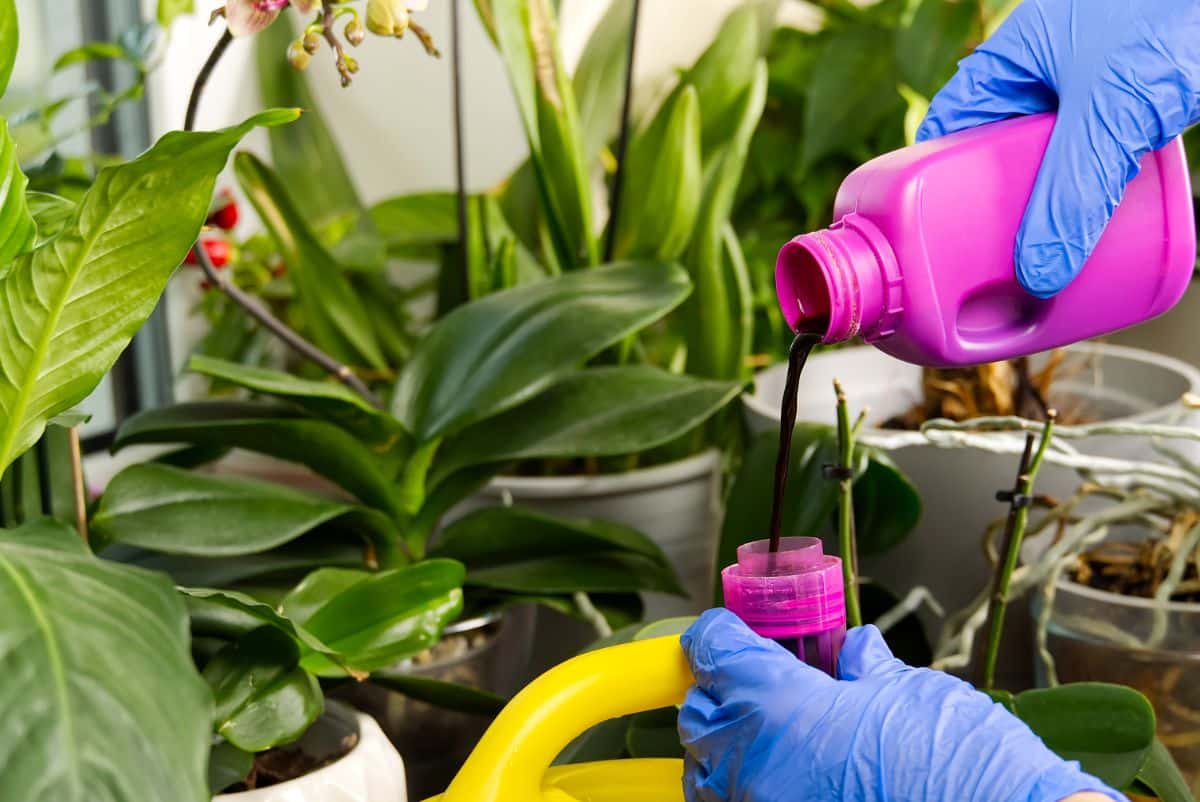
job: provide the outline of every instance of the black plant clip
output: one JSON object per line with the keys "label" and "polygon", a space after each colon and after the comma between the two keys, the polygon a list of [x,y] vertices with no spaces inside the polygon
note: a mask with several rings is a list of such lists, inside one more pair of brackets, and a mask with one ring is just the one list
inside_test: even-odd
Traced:
{"label": "black plant clip", "polygon": [[853,471],[851,468],[838,465],[828,464],[822,465],[822,472],[823,478],[829,481],[843,481],[853,479]]}
{"label": "black plant clip", "polygon": [[1022,508],[1031,507],[1034,501],[1034,497],[1009,490],[998,490],[995,495],[997,501],[1009,503],[1014,510]]}

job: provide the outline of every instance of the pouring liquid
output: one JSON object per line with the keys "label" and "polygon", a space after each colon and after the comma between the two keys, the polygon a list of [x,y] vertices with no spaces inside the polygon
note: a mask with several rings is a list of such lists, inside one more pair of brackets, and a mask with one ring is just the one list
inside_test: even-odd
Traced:
{"label": "pouring liquid", "polygon": [[821,321],[812,321],[812,325],[804,327],[798,332],[789,349],[789,359],[781,408],[779,442],[774,476],[772,509],[769,533],[770,552],[775,553],[779,551],[782,534],[782,510],[789,470],[791,445],[797,416],[799,380],[810,353],[822,340],[824,327]]}

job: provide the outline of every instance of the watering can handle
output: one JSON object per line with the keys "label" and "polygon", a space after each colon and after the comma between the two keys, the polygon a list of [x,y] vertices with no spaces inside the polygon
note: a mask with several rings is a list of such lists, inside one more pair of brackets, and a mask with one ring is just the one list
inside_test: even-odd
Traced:
{"label": "watering can handle", "polygon": [[570,742],[594,725],[610,719],[681,703],[693,680],[677,635],[625,644],[582,654],[550,670],[521,691],[497,717],[444,795],[441,802],[539,802],[544,799],[541,782],[552,762]]}

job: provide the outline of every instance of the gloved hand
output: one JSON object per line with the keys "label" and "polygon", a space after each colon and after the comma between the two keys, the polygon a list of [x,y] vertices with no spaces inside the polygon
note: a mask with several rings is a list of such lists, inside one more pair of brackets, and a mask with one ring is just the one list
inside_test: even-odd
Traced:
{"label": "gloved hand", "polygon": [[1009,117],[1058,109],[1058,118],[1016,241],[1015,258],[1019,283],[1032,294],[1044,298],[1058,293],[1076,276],[1093,249],[1129,181],[1137,174],[1141,156],[1166,144],[1200,117],[1200,4],[1186,0],[1025,0],[984,44],[960,62],[958,72],[935,97],[917,136],[918,141]]}
{"label": "gloved hand", "polygon": [[1057,802],[1082,791],[1099,792],[1119,801],[1125,798],[1051,752],[1027,726],[965,682],[942,672],[909,667],[893,657],[875,626],[862,627],[849,631],[839,659],[840,682],[805,664],[773,642],[759,637],[727,610],[709,610],[683,635],[682,644],[698,683],[689,693],[679,715],[679,731],[687,752],[684,783],[687,802],[869,802],[925,800],[931,802]]}

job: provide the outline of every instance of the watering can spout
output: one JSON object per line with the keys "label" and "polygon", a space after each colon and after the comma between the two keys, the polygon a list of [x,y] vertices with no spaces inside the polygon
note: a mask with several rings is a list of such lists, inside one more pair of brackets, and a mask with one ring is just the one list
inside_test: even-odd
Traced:
{"label": "watering can spout", "polygon": [[683,802],[681,760],[622,760],[550,768],[553,761],[570,742],[593,726],[609,719],[680,704],[693,681],[677,635],[621,645],[582,654],[550,670],[521,691],[494,721],[444,795],[428,802]]}

